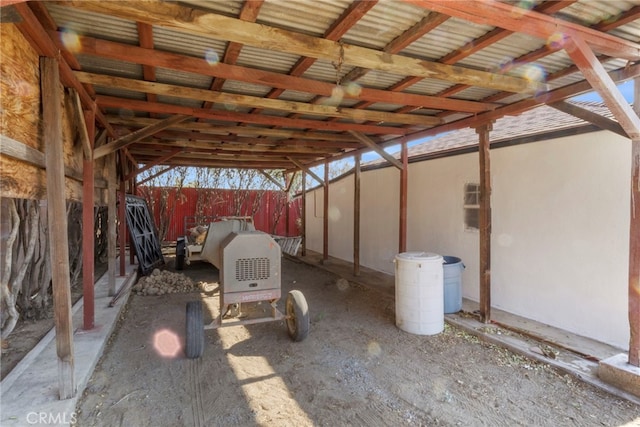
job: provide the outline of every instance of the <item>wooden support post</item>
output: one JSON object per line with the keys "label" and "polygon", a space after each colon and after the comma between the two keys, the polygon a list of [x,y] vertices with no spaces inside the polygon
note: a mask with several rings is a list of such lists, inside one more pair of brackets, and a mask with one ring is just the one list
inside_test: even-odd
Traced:
{"label": "wooden support post", "polygon": [[300,231],[302,239],[301,246],[302,246],[301,251],[302,256],[306,256],[306,174],[303,170],[301,173],[302,182],[301,183],[302,200],[301,219],[301,229]]}
{"label": "wooden support post", "polygon": [[49,233],[53,291],[56,349],[58,360],[58,374],[59,396],[61,400],[70,398],[75,395],[73,328],[71,305],[70,274],[68,248],[68,232],[66,206],[62,129],[61,90],[58,61],[54,58],[41,57],[40,63],[41,73],[41,88],[43,142],[45,149],[45,154]]}
{"label": "wooden support post", "polygon": [[[628,363],[636,367],[640,367],[640,138],[635,137],[631,141],[632,147],[631,194],[630,231],[629,266],[628,304],[630,331],[629,354]],[[634,109],[636,113],[640,115],[640,79],[634,80]]]}
{"label": "wooden support post", "polygon": [[83,159],[83,187],[82,222],[83,226],[82,230],[83,236],[82,246],[83,260],[83,326],[84,330],[91,330],[94,326],[94,308],[95,304],[94,287],[94,270],[95,266],[94,253],[94,239],[95,235],[94,216],[94,174],[93,143],[95,136],[95,116],[93,111],[85,111],[84,115],[88,140],[89,144],[88,150]]}
{"label": "wooden support post", "polygon": [[400,169],[400,195],[399,218],[399,252],[401,253],[406,252],[407,242],[407,203],[408,181],[408,156],[406,139],[403,139],[401,146],[401,155],[402,169]]}
{"label": "wooden support post", "polygon": [[126,236],[126,207],[125,205],[126,201],[125,196],[126,192],[125,181],[121,179],[120,183],[119,200],[119,214],[118,214],[120,223],[119,224],[119,249],[120,271],[120,276],[125,276],[126,272],[125,265],[125,260],[126,252],[125,254]]}
{"label": "wooden support post", "polygon": [[116,272],[116,262],[117,230],[117,183],[116,160],[116,154],[113,153],[107,156],[108,180],[108,231],[107,237],[108,241],[108,291],[110,297],[116,295],[116,282],[115,278]]}
{"label": "wooden support post", "polygon": [[489,134],[492,129],[491,123],[476,129],[479,136],[479,158],[480,180],[479,232],[480,266],[480,321],[487,324],[491,319],[491,279],[490,274],[491,264],[490,260],[491,250],[490,244],[491,234],[491,205],[490,201],[491,191],[490,158],[490,141]]}
{"label": "wooden support post", "polygon": [[361,155],[357,154],[355,157],[354,176],[354,225],[353,248],[353,272],[354,276],[360,276],[360,210],[361,206],[360,201],[361,191],[360,193],[361,173],[361,168],[360,161]]}
{"label": "wooden support post", "polygon": [[329,245],[328,238],[329,205],[329,162],[325,160],[324,171],[324,185],[323,194],[324,198],[323,215],[323,261],[328,261],[328,249]]}
{"label": "wooden support post", "polygon": [[[134,265],[135,263],[135,258],[136,254],[135,250],[135,246],[131,240],[130,238],[129,245],[129,261],[130,265]],[[130,194],[134,195],[136,194],[135,183],[135,177],[129,179],[129,188]],[[136,166],[134,163],[132,166],[132,170],[134,170]]]}
{"label": "wooden support post", "polygon": [[[285,205],[285,233],[287,237],[291,235],[290,232],[290,202],[289,191],[285,191],[286,204]],[[286,174],[285,177],[286,189],[290,189],[290,184],[294,176],[293,174]]]}

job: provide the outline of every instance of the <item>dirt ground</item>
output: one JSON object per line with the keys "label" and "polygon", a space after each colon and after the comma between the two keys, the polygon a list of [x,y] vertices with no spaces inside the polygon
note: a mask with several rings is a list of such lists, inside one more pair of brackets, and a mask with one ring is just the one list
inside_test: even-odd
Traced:
{"label": "dirt ground", "polygon": [[[335,275],[285,258],[283,265],[282,293],[296,288],[303,292],[309,305],[311,324],[309,338],[296,344],[289,339],[283,321],[207,330],[204,354],[200,359],[188,359],[183,355],[186,302],[203,297],[208,319],[218,313],[217,269],[208,264],[194,264],[183,271],[195,280],[206,282],[206,292],[157,296],[133,295],[77,408],[77,426],[345,426],[452,425],[620,426],[640,423],[640,407],[612,396],[544,365],[523,358],[503,349],[482,343],[474,337],[448,326],[443,333],[436,336],[418,336],[401,331],[395,325],[394,298],[358,285],[338,286]],[[254,308],[267,312],[267,303]],[[175,354],[162,357],[161,352]]]}

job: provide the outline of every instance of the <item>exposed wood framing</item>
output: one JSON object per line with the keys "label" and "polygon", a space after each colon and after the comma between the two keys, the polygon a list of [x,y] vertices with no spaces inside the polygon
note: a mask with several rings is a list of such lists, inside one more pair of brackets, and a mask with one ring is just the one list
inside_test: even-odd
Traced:
{"label": "exposed wood framing", "polygon": [[70,274],[68,250],[67,222],[62,131],[61,93],[59,67],[58,61],[53,58],[41,57],[41,95],[42,99],[43,141],[45,148],[47,187],[47,206],[50,246],[57,249],[50,251],[52,274],[56,347],[58,362],[58,376],[59,396],[61,400],[73,397],[76,392],[74,366],[73,325],[71,307]]}
{"label": "exposed wood framing", "polygon": [[303,169],[302,173],[301,192],[302,196],[301,229],[302,240],[301,245],[301,255],[306,257],[306,214],[307,210],[306,203],[306,199],[307,195],[306,190],[306,173]]}
{"label": "exposed wood framing", "polygon": [[[336,84],[301,77],[295,65],[291,75],[287,75],[251,68],[243,67],[222,62],[213,67],[204,59],[191,57],[168,52],[140,48],[124,44],[81,36],[79,40],[79,53],[140,64],[146,66],[155,66],[217,77],[216,81],[229,79],[262,85],[267,84],[273,87],[280,94],[286,89],[311,93],[320,96],[331,97]],[[460,111],[475,113],[496,108],[498,104],[487,102],[480,102],[423,95],[388,91],[370,88],[361,88],[358,94],[345,91],[345,98],[357,98],[371,103],[380,102],[418,107]],[[50,36],[60,38],[63,33],[57,32]],[[344,76],[343,81],[350,81],[348,76]],[[312,57],[305,59],[316,61]],[[272,98],[271,92],[267,98]]]}
{"label": "exposed wood framing", "polygon": [[178,166],[170,166],[157,172],[138,182],[138,185],[142,185],[151,180],[167,172],[176,168]]}
{"label": "exposed wood framing", "polygon": [[388,153],[377,144],[364,134],[354,131],[349,131],[349,133],[355,137],[360,141],[373,150],[382,157],[398,169],[403,170],[403,165],[397,159]]}
{"label": "exposed wood framing", "polygon": [[[167,154],[159,158],[157,158],[152,161],[147,162],[143,167],[132,170],[129,174],[125,176],[124,180],[130,180],[130,179],[134,180],[136,176],[145,171],[150,169],[155,166],[160,165],[170,159],[174,157],[183,151],[180,147],[172,150]],[[132,162],[134,165],[138,162]]]}
{"label": "exposed wood framing", "polygon": [[270,175],[263,170],[259,168],[258,172],[279,188],[280,190],[285,191],[285,186],[283,186],[281,182],[278,181]]}
{"label": "exposed wood framing", "polygon": [[[630,197],[631,201],[630,222],[629,269],[628,303],[629,315],[630,332],[629,353],[629,364],[640,368],[640,136],[631,140],[632,148],[631,176]],[[634,108],[636,113],[640,115],[640,79],[636,79],[634,83]]]}
{"label": "exposed wood framing", "polygon": [[407,244],[407,210],[408,188],[408,150],[406,141],[403,141],[401,145],[401,160],[402,168],[400,168],[400,181],[399,190],[400,194],[399,213],[399,253],[406,252]]}
{"label": "exposed wood framing", "polygon": [[353,272],[354,276],[360,276],[360,222],[361,200],[361,167],[360,160],[361,156],[359,154],[353,157],[355,162],[354,169],[354,225],[353,248]]}
{"label": "exposed wood framing", "polygon": [[[82,213],[82,264],[83,286],[83,326],[84,330],[91,330],[94,326],[94,310],[95,306],[94,287],[94,270],[95,266],[94,251],[95,226],[94,207],[94,177],[93,142],[95,135],[95,115],[93,111],[79,111],[78,116],[83,117],[80,126],[85,129],[88,147],[83,146],[85,153],[83,160],[83,190]],[[78,101],[77,107],[81,107]],[[79,101],[78,97],[73,98]]]}
{"label": "exposed wood framing", "polygon": [[339,108],[335,106],[289,101],[226,93],[167,84],[157,83],[125,78],[81,72],[76,72],[76,77],[83,83],[119,88],[137,92],[182,98],[199,100],[238,106],[286,111],[293,111],[303,114],[333,117],[363,121],[384,122],[430,126],[442,123],[442,119],[435,117],[422,115],[390,113],[381,111],[362,110],[347,108]]}
{"label": "exposed wood framing", "polygon": [[[303,171],[307,173],[313,177],[320,185],[324,186],[326,185],[326,181],[321,178],[307,167],[296,160],[290,157],[289,156],[288,160]],[[325,174],[325,178],[326,180],[326,176]]]}
{"label": "exposed wood framing", "polygon": [[434,0],[404,0],[415,5],[482,25],[490,25],[508,30],[528,34],[546,40],[554,34],[567,34],[578,37],[584,40],[597,52],[613,57],[621,58],[633,61],[640,59],[640,45],[587,27],[551,17],[541,13],[493,0],[448,1]]}
{"label": "exposed wood framing", "polygon": [[182,122],[190,117],[187,115],[176,115],[163,120],[162,120],[132,133],[119,138],[107,144],[95,149],[94,158],[97,159],[127,146],[150,136],[170,126]]}
{"label": "exposed wood framing", "polygon": [[107,198],[108,210],[107,237],[108,245],[107,249],[108,253],[108,295],[113,297],[116,293],[116,282],[115,277],[116,273],[117,239],[117,183],[116,160],[116,154],[114,153],[107,156],[107,167],[108,193]]}
{"label": "exposed wood framing", "polygon": [[479,154],[480,188],[479,227],[480,269],[480,320],[485,323],[490,322],[491,318],[491,210],[491,184],[490,161],[490,132],[492,129],[492,125],[485,125],[477,129],[479,136]]}
{"label": "exposed wood framing", "polygon": [[640,138],[640,119],[629,104],[624,98],[603,66],[598,60],[587,43],[579,37],[573,36],[568,40],[566,50],[569,55],[595,90],[599,93],[610,110],[614,115],[630,139]]}
{"label": "exposed wood framing", "polygon": [[[120,276],[126,276],[126,264],[125,259],[126,253],[125,249],[126,243],[126,187],[126,181],[121,178],[120,183],[118,197],[119,198],[118,205],[119,228],[118,232],[119,242],[119,260]],[[124,154],[121,157],[121,162],[124,163]]]}
{"label": "exposed wood framing", "polygon": [[[74,111],[74,123],[77,130],[78,136],[82,145],[84,159],[89,159],[93,158],[93,139],[90,138],[88,130],[90,125],[95,130],[95,123],[90,123],[85,120],[85,116],[79,96],[76,90],[72,88],[70,90]],[[95,120],[95,114],[93,114],[91,119]],[[92,109],[87,111],[93,111]]]}
{"label": "exposed wood framing", "polygon": [[186,8],[176,4],[148,2],[142,10],[136,2],[95,2],[69,1],[61,4],[73,6],[77,8],[184,31],[257,47],[265,47],[283,52],[331,61],[340,60],[346,64],[385,71],[403,75],[411,75],[431,78],[518,93],[532,93],[544,89],[544,85],[535,82],[509,76],[421,60],[400,55],[386,54],[383,61],[379,51],[311,36],[219,15],[211,14],[198,10]]}
{"label": "exposed wood framing", "polygon": [[218,110],[210,110],[179,106],[171,104],[153,103],[109,96],[97,96],[96,101],[100,107],[125,108],[132,110],[166,114],[184,114],[199,118],[277,126],[335,131],[342,131],[353,130],[378,134],[393,135],[405,135],[408,131],[404,128],[386,126],[323,121],[315,120],[292,119],[288,118],[244,113],[240,113]]}
{"label": "exposed wood framing", "polygon": [[565,101],[562,101],[557,103],[549,104],[549,106],[566,113],[574,116],[591,123],[599,127],[604,130],[608,130],[626,138],[627,134],[619,123],[613,120],[609,119],[591,111]]}

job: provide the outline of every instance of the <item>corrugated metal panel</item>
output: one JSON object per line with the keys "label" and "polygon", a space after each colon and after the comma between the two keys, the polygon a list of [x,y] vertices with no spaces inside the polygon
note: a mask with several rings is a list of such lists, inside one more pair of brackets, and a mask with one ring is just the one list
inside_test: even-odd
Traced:
{"label": "corrugated metal panel", "polygon": [[179,2],[195,9],[214,12],[227,16],[238,17],[244,2],[244,0],[227,0],[223,1],[217,0],[182,0]]}
{"label": "corrugated metal panel", "polygon": [[137,43],[138,37],[137,28],[135,22],[114,17],[57,5],[49,2],[45,2],[47,8],[49,12],[59,28],[63,30],[70,30],[82,35],[102,38],[107,40],[131,43]]}
{"label": "corrugated metal panel", "polygon": [[507,64],[527,53],[538,49],[544,46],[545,42],[539,39],[521,34],[513,34],[500,41],[475,53],[457,63],[457,65],[460,65],[478,69],[490,70],[502,64]]}
{"label": "corrugated metal panel", "polygon": [[129,78],[139,79],[143,79],[143,70],[141,65],[122,61],[114,60],[88,55],[78,55],[77,57],[83,71],[89,72]]}
{"label": "corrugated metal panel", "polygon": [[357,80],[357,83],[369,88],[382,89],[386,89],[390,87],[403,80],[406,77],[401,75],[375,70],[369,70],[364,76]]}
{"label": "corrugated metal panel", "polygon": [[605,21],[609,20],[639,4],[634,0],[611,0],[603,1],[581,0],[563,9],[555,15],[559,18],[574,22],[578,22],[584,25],[588,26]]}
{"label": "corrugated metal panel", "polygon": [[439,26],[404,49],[401,54],[425,59],[434,60],[438,59],[463,46],[467,43],[483,35],[493,29],[493,27],[484,25],[480,25],[460,20],[456,18],[450,18]]}
{"label": "corrugated metal panel", "polygon": [[346,43],[355,45],[381,49],[387,45],[393,40],[402,34],[409,28],[418,22],[424,17],[428,15],[428,11],[402,2],[392,1],[379,1],[371,10],[348,31],[343,38]]}
{"label": "corrugated metal panel", "polygon": [[314,99],[316,95],[304,92],[300,92],[291,90],[285,90],[278,98],[278,99],[290,101],[303,102],[309,102]]}
{"label": "corrugated metal panel", "polygon": [[203,89],[210,89],[213,78],[205,75],[185,72],[180,72],[173,70],[164,68],[156,67],[156,80],[161,83],[170,84]]}
{"label": "corrugated metal panel", "polygon": [[244,45],[237,60],[237,65],[271,71],[273,72],[288,73],[298,60],[301,57],[298,55],[257,48],[252,46]]}
{"label": "corrugated metal panel", "polygon": [[161,50],[195,57],[208,59],[212,63],[219,61],[223,56],[227,42],[197,34],[183,32],[158,26],[153,27],[154,44],[157,49]]}
{"label": "corrugated metal panel", "polygon": [[303,1],[279,0],[267,0],[261,7],[257,22],[275,27],[294,31],[305,34],[316,36],[323,36],[326,31],[352,2],[351,0],[315,0],[311,2]]}
{"label": "corrugated metal panel", "polygon": [[411,86],[402,92],[419,94],[424,95],[435,95],[455,85],[454,84],[446,81],[431,79],[422,79],[417,83]]}
{"label": "corrugated metal panel", "polygon": [[455,98],[466,100],[481,100],[485,98],[494,94],[498,93],[498,91],[486,88],[477,87],[473,86],[455,94]]}
{"label": "corrugated metal panel", "polygon": [[268,86],[260,85],[232,80],[225,80],[223,87],[224,92],[239,94],[262,97],[269,93],[272,88]]}
{"label": "corrugated metal panel", "polygon": [[316,80],[335,83],[338,78],[341,79],[355,67],[347,64],[342,64],[340,72],[338,73],[333,63],[325,60],[317,60],[304,72],[303,77]]}

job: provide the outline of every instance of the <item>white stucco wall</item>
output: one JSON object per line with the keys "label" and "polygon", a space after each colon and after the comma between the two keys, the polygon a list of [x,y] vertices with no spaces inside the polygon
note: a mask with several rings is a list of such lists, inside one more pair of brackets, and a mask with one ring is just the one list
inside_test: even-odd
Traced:
{"label": "white stucco wall", "polygon": [[[628,349],[629,330],[627,314],[630,144],[628,140],[608,132],[598,132],[589,134],[491,150],[492,189],[492,305],[497,308],[552,325],[623,348]],[[478,182],[478,153],[409,164],[407,250],[422,250],[461,257],[467,267],[462,276],[464,296],[477,301],[479,293],[478,233],[463,229],[463,191],[465,182]],[[394,167],[362,173],[361,265],[393,274],[393,261],[398,247],[399,173]],[[330,186],[330,209],[340,214],[329,222],[330,255],[351,261],[353,249],[353,176]],[[322,219],[313,217],[313,197],[310,193],[307,208],[309,213],[307,224],[308,248],[322,251]]]}

